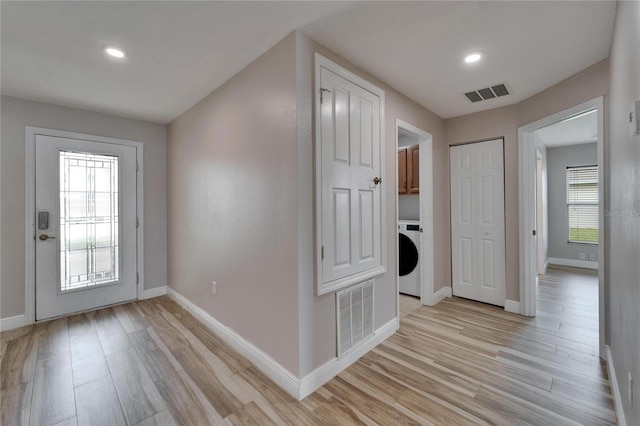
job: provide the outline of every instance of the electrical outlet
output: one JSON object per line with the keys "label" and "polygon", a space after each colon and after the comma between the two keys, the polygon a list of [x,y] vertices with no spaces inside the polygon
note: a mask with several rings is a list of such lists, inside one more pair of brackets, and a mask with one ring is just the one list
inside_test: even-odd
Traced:
{"label": "electrical outlet", "polygon": [[585,253],[580,253],[579,256],[580,260],[585,260],[586,256]]}
{"label": "electrical outlet", "polygon": [[628,393],[629,403],[633,406],[634,399],[633,396],[633,378],[630,371],[629,373],[628,371]]}
{"label": "electrical outlet", "polygon": [[216,281],[212,281],[212,286],[211,288],[212,294],[216,294],[217,292],[217,285]]}
{"label": "electrical outlet", "polygon": [[593,261],[595,260],[596,255],[594,254],[590,254],[589,257],[590,260]]}

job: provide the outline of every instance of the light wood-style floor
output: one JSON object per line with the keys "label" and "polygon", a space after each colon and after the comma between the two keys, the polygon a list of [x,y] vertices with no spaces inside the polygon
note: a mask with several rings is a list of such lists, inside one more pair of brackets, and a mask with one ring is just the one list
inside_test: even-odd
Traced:
{"label": "light wood-style floor", "polygon": [[3,333],[0,372],[2,425],[203,425],[208,424],[277,425],[416,424],[529,424],[548,425],[573,424],[600,425],[616,423],[606,368],[597,358],[597,285],[593,296],[593,277],[584,279],[570,271],[552,270],[540,283],[539,316],[529,319],[507,313],[499,308],[460,299],[447,299],[431,309],[404,298],[400,331],[300,403],[293,399],[167,297],[141,301],[57,320]]}

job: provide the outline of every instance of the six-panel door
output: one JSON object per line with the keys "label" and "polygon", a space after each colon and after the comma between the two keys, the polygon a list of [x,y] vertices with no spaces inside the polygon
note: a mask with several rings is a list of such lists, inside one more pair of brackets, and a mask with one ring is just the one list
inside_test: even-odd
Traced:
{"label": "six-panel door", "polygon": [[322,208],[322,284],[334,287],[346,279],[382,267],[381,246],[381,183],[375,179],[381,177],[380,148],[380,98],[372,93],[326,69],[321,67],[322,102],[321,106],[322,182],[321,186]]}
{"label": "six-panel door", "polygon": [[451,207],[452,249],[452,278],[454,295],[504,307],[505,299],[505,243],[503,139],[450,147]]}

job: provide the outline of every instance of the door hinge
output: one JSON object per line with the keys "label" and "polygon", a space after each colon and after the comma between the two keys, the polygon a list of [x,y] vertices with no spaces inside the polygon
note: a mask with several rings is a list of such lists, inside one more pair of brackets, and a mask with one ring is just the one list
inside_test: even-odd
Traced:
{"label": "door hinge", "polygon": [[537,235],[536,230],[533,230],[532,233],[533,236],[536,236]]}
{"label": "door hinge", "polygon": [[139,219],[140,218],[136,217],[136,228],[140,227],[139,226]]}
{"label": "door hinge", "polygon": [[140,171],[139,170],[139,164],[140,163],[136,162],[136,172]]}
{"label": "door hinge", "polygon": [[321,258],[323,261],[324,257],[324,246],[322,246],[321,249]]}
{"label": "door hinge", "polygon": [[140,274],[136,273],[136,284],[139,284],[139,275]]}
{"label": "door hinge", "polygon": [[320,91],[320,102],[323,103],[323,92],[330,92],[328,93],[332,92],[330,90],[325,88],[321,88]]}

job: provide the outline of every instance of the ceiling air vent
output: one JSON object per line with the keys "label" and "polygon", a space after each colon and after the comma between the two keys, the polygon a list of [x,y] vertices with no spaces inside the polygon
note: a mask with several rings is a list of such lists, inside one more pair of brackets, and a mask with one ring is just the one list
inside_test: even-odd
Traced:
{"label": "ceiling air vent", "polygon": [[486,88],[476,90],[465,93],[464,95],[469,101],[473,103],[485,100],[487,100],[508,95],[511,93],[510,89],[507,83],[499,83]]}

